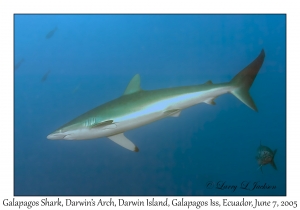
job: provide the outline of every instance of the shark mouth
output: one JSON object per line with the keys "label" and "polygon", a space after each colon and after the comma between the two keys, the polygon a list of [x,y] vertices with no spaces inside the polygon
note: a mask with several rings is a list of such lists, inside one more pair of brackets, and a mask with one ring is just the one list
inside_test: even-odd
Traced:
{"label": "shark mouth", "polygon": [[46,139],[55,140],[65,139],[66,136],[70,136],[66,134],[56,133],[52,133],[54,134],[50,134],[46,137],[48,138]]}

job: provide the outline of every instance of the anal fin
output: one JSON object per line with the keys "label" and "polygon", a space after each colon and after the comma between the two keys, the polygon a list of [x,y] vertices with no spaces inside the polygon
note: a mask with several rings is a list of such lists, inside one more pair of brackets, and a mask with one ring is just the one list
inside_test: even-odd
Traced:
{"label": "anal fin", "polygon": [[204,102],[211,105],[216,105],[216,104],[214,100],[216,98],[210,98],[205,101]]}
{"label": "anal fin", "polygon": [[110,136],[108,136],[109,139],[121,146],[127,149],[132,151],[137,152],[139,151],[138,147],[135,146],[130,140],[125,137],[123,133],[121,133],[116,135]]}

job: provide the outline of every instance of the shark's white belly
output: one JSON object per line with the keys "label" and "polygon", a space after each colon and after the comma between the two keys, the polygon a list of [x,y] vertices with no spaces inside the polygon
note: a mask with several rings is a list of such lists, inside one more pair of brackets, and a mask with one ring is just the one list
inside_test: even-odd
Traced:
{"label": "shark's white belly", "polygon": [[202,102],[208,101],[213,99],[219,95],[226,93],[228,90],[223,88],[223,89],[212,91],[204,91],[193,93],[185,94],[170,98],[159,101],[148,105],[144,109],[121,116],[113,119],[113,124],[101,127],[91,128],[84,128],[73,132],[68,136],[64,139],[76,140],[91,139],[110,136],[118,134],[147,124],[172,115],[172,109],[179,114],[181,110]]}
{"label": "shark's white belly", "polygon": [[178,117],[181,110],[202,102],[213,105],[215,104],[214,99],[223,94],[230,92],[242,102],[256,112],[257,108],[249,93],[250,88],[263,63],[265,56],[264,50],[262,50],[258,57],[251,63],[233,77],[231,81],[225,83],[213,84],[209,81],[201,85],[180,87],[150,91],[145,91],[140,88],[140,77],[137,73],[131,80],[122,96],[110,102],[104,104],[76,118],[58,129],[47,136],[48,139],[55,140],[61,139],[72,140],[80,140],[106,137],[117,144],[129,150],[136,152],[140,150],[129,140],[125,137],[123,133],[130,130],[169,116]]}

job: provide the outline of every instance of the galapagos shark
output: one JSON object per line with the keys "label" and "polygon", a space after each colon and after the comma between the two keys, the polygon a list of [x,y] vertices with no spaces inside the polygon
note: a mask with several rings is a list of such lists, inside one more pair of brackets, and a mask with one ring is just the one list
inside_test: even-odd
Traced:
{"label": "galapagos shark", "polygon": [[99,106],[81,115],[62,126],[47,136],[48,139],[55,140],[84,140],[105,137],[125,148],[132,151],[138,152],[139,148],[122,134],[127,131],[161,119],[167,117],[178,117],[182,110],[192,106],[203,102],[211,105],[215,105],[214,99],[223,94],[230,93],[235,96],[246,105],[255,111],[259,111],[249,93],[250,88],[263,63],[265,56],[264,50],[262,50],[256,59],[242,70],[230,81],[225,83],[213,84],[210,80],[203,84],[199,85],[178,87],[155,90],[143,90],[140,86],[140,78],[139,74],[135,75],[130,82],[122,96]]}

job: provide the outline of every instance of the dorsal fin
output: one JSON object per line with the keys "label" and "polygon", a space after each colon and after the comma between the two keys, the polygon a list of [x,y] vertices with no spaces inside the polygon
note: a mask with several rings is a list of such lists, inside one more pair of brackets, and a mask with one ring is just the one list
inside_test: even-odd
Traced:
{"label": "dorsal fin", "polygon": [[131,80],[126,89],[124,93],[124,95],[132,94],[133,93],[137,92],[141,90],[140,85],[140,75],[138,74],[136,74]]}

